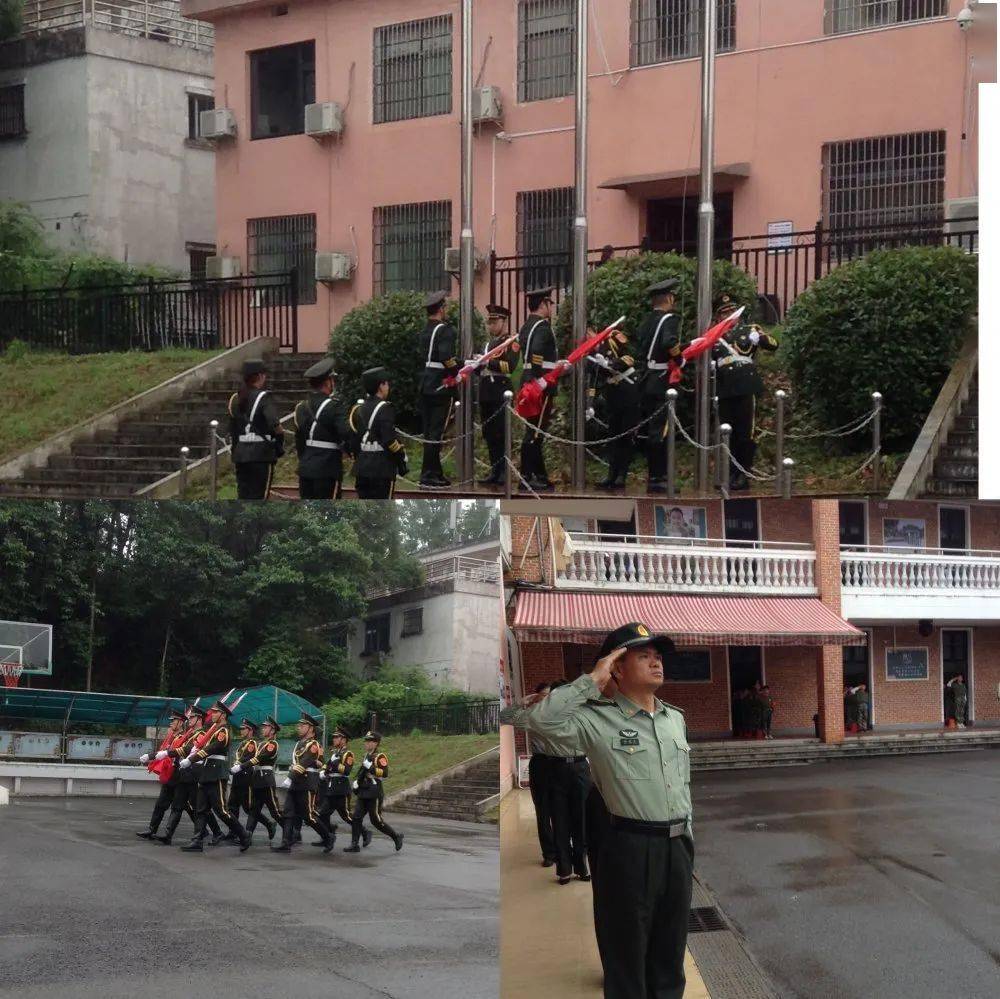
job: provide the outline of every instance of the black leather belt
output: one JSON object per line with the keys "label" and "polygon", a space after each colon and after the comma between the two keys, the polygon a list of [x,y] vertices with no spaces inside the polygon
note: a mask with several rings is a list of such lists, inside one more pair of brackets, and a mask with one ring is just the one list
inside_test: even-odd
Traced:
{"label": "black leather belt", "polygon": [[681,836],[686,832],[688,819],[684,818],[665,821],[658,821],[642,820],[623,817],[611,814],[609,818],[611,827],[645,835],[673,838]]}
{"label": "black leather belt", "polygon": [[587,761],[587,755],[573,756],[556,756],[544,754],[538,754],[549,760],[553,760],[566,763],[578,763]]}

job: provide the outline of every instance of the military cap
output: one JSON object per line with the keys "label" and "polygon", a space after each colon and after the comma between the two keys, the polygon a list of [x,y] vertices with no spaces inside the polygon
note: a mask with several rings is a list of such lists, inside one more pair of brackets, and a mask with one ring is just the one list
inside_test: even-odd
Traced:
{"label": "military cap", "polygon": [[228,719],[232,714],[232,710],[221,698],[212,705],[210,710],[223,712]]}
{"label": "military cap", "polygon": [[184,710],[175,708],[170,710],[169,716],[171,720],[179,720],[183,721],[187,719],[187,716]]}
{"label": "military cap", "polygon": [[333,731],[331,737],[341,736],[342,737],[349,740],[350,736],[346,729],[338,725]]}
{"label": "military cap", "polygon": [[530,300],[538,298],[543,298],[551,296],[554,291],[554,286],[541,286],[527,290],[525,293],[527,298]]}
{"label": "military cap", "polygon": [[487,315],[491,318],[510,318],[511,313],[510,309],[500,305],[492,304],[487,304],[486,309]]}
{"label": "military cap", "polygon": [[332,357],[325,357],[307,369],[304,374],[304,377],[309,380],[330,377],[336,377],[335,365]]}
{"label": "military cap", "polygon": [[257,724],[252,721],[248,718],[243,718],[240,723],[241,728],[245,727],[251,730],[251,732],[256,733],[258,727]]}
{"label": "military cap", "polygon": [[664,656],[675,651],[674,643],[669,637],[653,635],[644,624],[633,622],[624,625],[609,633],[601,647],[597,659],[603,658],[619,648],[634,648],[646,645],[652,645]]}
{"label": "military cap", "polygon": [[671,278],[652,284],[645,289],[645,293],[649,296],[657,296],[675,293],[680,284],[679,279]]}
{"label": "military cap", "polygon": [[298,722],[309,724],[315,728],[321,728],[322,720],[311,715],[304,711],[302,711]]}
{"label": "military cap", "polygon": [[203,719],[207,715],[207,710],[199,705],[193,704],[188,710],[192,715],[196,715]]}
{"label": "military cap", "polygon": [[373,394],[377,391],[379,384],[390,380],[390,372],[384,367],[376,367],[365,370],[362,375],[362,381],[364,389],[367,394]]}
{"label": "military cap", "polygon": [[381,733],[372,730],[368,730],[365,734],[364,741],[374,741],[379,744],[382,740],[382,736]]}
{"label": "military cap", "polygon": [[268,725],[272,727],[277,731],[281,727],[278,721],[271,715],[267,715],[261,723],[261,726]]}
{"label": "military cap", "polygon": [[728,311],[738,307],[738,303],[733,300],[730,295],[724,293],[717,298],[714,304],[714,312],[718,313],[722,311]]}
{"label": "military cap", "polygon": [[266,372],[268,368],[262,359],[252,359],[244,362],[242,368],[242,373],[244,378],[248,378]]}
{"label": "military cap", "polygon": [[435,310],[447,300],[448,296],[448,291],[441,290],[432,292],[426,296],[424,304],[427,310]]}

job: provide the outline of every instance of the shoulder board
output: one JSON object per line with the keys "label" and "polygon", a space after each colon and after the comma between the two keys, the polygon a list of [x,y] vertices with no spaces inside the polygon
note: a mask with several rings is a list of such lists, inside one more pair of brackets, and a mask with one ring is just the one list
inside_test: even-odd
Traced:
{"label": "shoulder board", "polygon": [[378,765],[383,767],[389,764],[388,758],[386,754],[380,752],[377,756],[375,761]]}
{"label": "shoulder board", "polygon": [[588,698],[586,704],[595,707],[601,707],[605,708],[610,707],[617,707],[616,702],[605,698]]}
{"label": "shoulder board", "polygon": [[238,393],[233,393],[230,398],[227,408],[229,415],[234,415],[234,405],[236,398],[237,400]]}
{"label": "shoulder board", "polygon": [[661,702],[664,706],[678,712],[683,715],[685,714],[685,710],[667,702]]}
{"label": "shoulder board", "polygon": [[275,750],[278,748],[277,743],[273,741],[269,741],[266,745],[265,748],[269,750]]}

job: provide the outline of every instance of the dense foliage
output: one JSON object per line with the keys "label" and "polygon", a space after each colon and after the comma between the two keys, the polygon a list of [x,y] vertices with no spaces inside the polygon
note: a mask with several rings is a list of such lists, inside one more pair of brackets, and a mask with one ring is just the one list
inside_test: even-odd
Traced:
{"label": "dense foliage", "polygon": [[13,38],[21,31],[23,20],[23,0],[0,0],[0,42]]}

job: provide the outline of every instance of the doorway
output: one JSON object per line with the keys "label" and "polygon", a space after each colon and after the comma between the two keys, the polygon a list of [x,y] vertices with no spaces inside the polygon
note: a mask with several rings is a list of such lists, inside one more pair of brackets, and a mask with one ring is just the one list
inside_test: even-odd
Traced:
{"label": "doorway", "polygon": [[724,536],[727,541],[746,542],[740,547],[753,547],[751,543],[760,541],[759,510],[757,499],[731,499],[724,501]]}
{"label": "doorway", "polygon": [[761,646],[729,646],[727,650],[729,673],[729,687],[731,711],[731,728],[735,736],[744,728],[740,722],[744,714],[740,704],[740,694],[753,688],[755,684],[764,684],[763,654]]}
{"label": "doorway", "polygon": [[[646,240],[652,250],[669,250],[692,256],[697,254],[699,197],[696,193],[690,196],[654,199],[647,200],[646,219]],[[733,192],[716,193],[714,201],[715,213],[715,259],[729,259],[732,254],[733,232]],[[692,178],[692,185],[698,185],[697,178]]]}
{"label": "doorway", "polygon": [[863,685],[865,690],[858,692],[864,696],[860,698],[861,730],[868,730],[874,727],[874,710],[870,650],[870,641],[862,646],[844,646],[842,650],[843,656],[843,687],[857,688]]}
{"label": "doorway", "polygon": [[953,712],[953,698],[949,696],[950,692],[949,683],[961,675],[966,689],[965,705],[960,717],[955,713],[956,720],[966,726],[973,715],[972,684],[971,633],[969,629],[941,629],[943,719],[947,719]]}
{"label": "doorway", "polygon": [[867,543],[867,504],[863,501],[839,501],[839,510],[840,543],[842,547],[853,549],[863,548]]}
{"label": "doorway", "polygon": [[950,550],[955,553],[967,553],[969,548],[968,507],[958,507],[940,506],[939,511],[939,547],[944,550]]}

